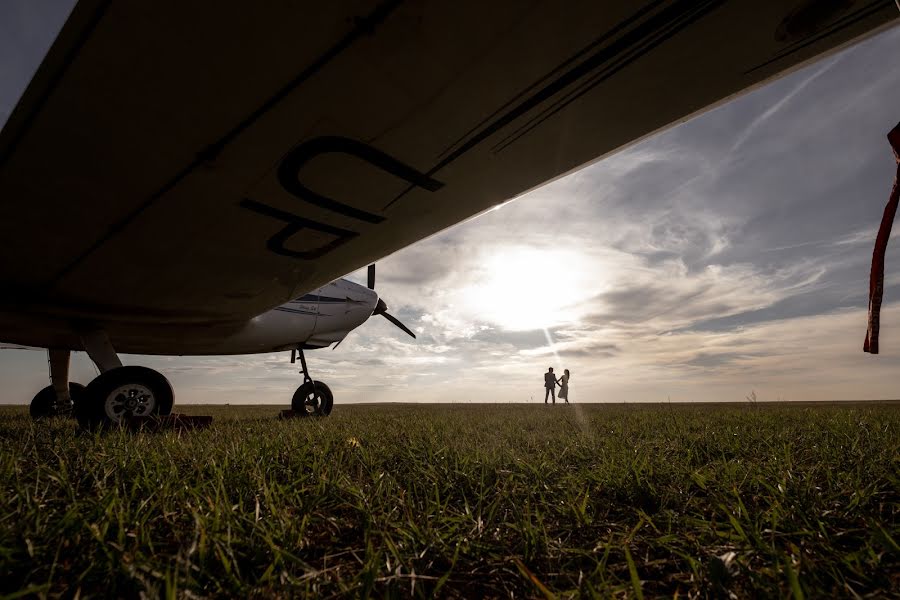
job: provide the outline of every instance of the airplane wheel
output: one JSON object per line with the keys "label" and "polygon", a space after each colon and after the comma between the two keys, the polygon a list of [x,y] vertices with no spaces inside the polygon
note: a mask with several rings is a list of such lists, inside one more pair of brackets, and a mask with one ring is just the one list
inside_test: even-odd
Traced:
{"label": "airplane wheel", "polygon": [[327,416],[331,413],[333,406],[333,395],[329,387],[321,381],[314,381],[311,383],[307,382],[297,388],[293,396],[291,405],[293,411],[302,416]]}
{"label": "airplane wheel", "polygon": [[[56,400],[56,393],[52,385],[44,388],[35,395],[30,405],[30,414],[33,420],[38,420],[55,416],[60,413],[57,406]],[[78,383],[70,382],[69,386],[70,397],[74,405],[83,399],[86,387]]]}
{"label": "airplane wheel", "polygon": [[93,380],[86,388],[83,401],[76,403],[75,412],[80,425],[84,428],[93,429],[97,427],[118,424],[127,416],[167,415],[171,413],[174,400],[173,390],[167,379],[157,371],[145,367],[135,366],[124,366],[107,371]]}

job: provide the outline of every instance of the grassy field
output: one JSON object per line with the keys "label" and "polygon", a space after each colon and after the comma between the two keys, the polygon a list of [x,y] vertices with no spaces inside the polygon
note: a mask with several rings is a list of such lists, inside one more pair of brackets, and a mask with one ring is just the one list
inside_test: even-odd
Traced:
{"label": "grassy field", "polygon": [[827,406],[620,406],[588,405],[338,406],[328,419],[275,422],[276,408],[203,408],[218,419],[211,429],[190,433],[76,435],[71,421],[32,424],[22,408],[0,410],[0,594],[137,596],[329,596],[568,597],[900,597],[900,405]]}

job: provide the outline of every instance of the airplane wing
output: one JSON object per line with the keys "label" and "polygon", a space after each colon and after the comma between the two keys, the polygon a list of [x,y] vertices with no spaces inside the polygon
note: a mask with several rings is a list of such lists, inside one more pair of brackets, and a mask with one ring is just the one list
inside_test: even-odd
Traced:
{"label": "airplane wing", "polygon": [[489,2],[439,0],[218,2],[80,0],[0,136],[0,301],[4,306],[82,318],[172,320],[231,320],[253,316],[820,56],[898,22],[895,0],[607,0],[496,0]]}
{"label": "airplane wing", "polygon": [[36,347],[26,346],[16,344],[0,343],[0,350],[39,350],[43,351],[46,349]]}

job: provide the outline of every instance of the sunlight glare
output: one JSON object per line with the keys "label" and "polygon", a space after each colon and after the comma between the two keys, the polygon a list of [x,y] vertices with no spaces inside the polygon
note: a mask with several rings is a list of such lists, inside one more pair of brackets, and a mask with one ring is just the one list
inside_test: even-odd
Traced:
{"label": "sunlight glare", "polygon": [[540,250],[517,246],[507,246],[490,252],[482,261],[473,283],[465,290],[466,303],[482,318],[507,330],[531,330],[549,327],[578,319],[577,304],[582,301],[589,272],[588,263],[579,253],[566,250]]}

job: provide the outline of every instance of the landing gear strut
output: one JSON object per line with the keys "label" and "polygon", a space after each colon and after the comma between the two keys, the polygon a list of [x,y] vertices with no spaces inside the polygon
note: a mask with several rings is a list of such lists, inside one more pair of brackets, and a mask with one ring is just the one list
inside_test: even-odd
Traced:
{"label": "landing gear strut", "polygon": [[[292,397],[291,408],[297,416],[327,416],[331,413],[333,406],[333,395],[329,387],[321,381],[314,381],[309,374],[303,349],[299,349],[299,356],[302,370],[303,382],[297,389]],[[291,362],[295,363],[298,350],[291,350]]]}
{"label": "landing gear strut", "polygon": [[80,335],[83,347],[101,372],[86,388],[80,384],[68,382],[70,350],[50,349],[49,360],[52,385],[40,391],[32,401],[30,411],[33,418],[37,419],[54,415],[73,414],[82,428],[91,429],[122,423],[128,418],[156,415],[167,415],[171,413],[174,397],[172,387],[163,375],[149,368],[137,366],[123,366],[104,331],[91,331]]}

